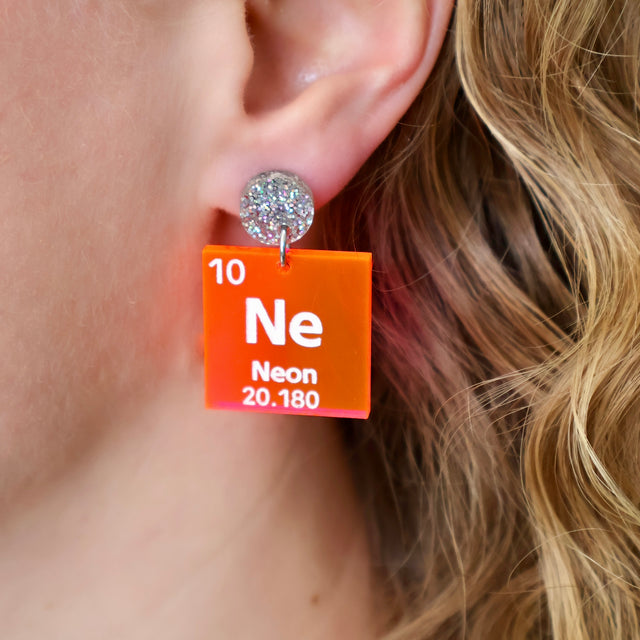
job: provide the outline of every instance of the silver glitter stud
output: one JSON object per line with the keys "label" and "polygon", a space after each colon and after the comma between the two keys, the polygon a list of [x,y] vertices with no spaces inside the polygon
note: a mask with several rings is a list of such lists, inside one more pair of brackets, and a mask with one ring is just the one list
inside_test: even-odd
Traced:
{"label": "silver glitter stud", "polygon": [[282,254],[283,235],[286,234],[286,245],[297,241],[308,231],[314,219],[314,205],[312,193],[307,185],[295,174],[285,171],[269,171],[257,175],[248,182],[241,195],[240,216],[244,228],[251,237],[267,245],[280,245]]}

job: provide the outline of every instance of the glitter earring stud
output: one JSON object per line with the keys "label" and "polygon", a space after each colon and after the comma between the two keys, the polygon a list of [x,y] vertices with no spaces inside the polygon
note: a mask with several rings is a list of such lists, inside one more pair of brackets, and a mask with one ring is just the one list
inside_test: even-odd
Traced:
{"label": "glitter earring stud", "polygon": [[279,245],[281,266],[286,266],[286,253],[290,244],[300,239],[310,229],[314,216],[314,203],[311,190],[297,175],[286,171],[269,171],[258,174],[248,182],[241,195],[240,216],[244,228],[251,237],[265,244],[273,246]]}

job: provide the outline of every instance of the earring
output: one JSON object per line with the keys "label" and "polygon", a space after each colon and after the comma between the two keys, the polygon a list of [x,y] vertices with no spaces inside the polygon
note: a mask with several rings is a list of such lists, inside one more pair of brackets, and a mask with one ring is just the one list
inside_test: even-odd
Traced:
{"label": "earring", "polygon": [[309,230],[314,218],[314,200],[310,189],[300,178],[291,172],[281,171],[269,171],[257,175],[248,182],[241,195],[240,218],[245,229],[252,238],[268,245],[279,245],[280,250],[281,266],[285,267],[286,253],[290,244],[297,241]]}
{"label": "earring", "polygon": [[313,195],[302,179],[288,171],[269,171],[256,176],[248,182],[241,196],[240,219],[249,236],[270,247],[207,246],[203,251],[204,346],[205,356],[205,402],[211,408],[307,415],[366,418],[370,410],[371,290],[372,259],[369,253],[290,249],[289,245],[306,234],[314,219]]}

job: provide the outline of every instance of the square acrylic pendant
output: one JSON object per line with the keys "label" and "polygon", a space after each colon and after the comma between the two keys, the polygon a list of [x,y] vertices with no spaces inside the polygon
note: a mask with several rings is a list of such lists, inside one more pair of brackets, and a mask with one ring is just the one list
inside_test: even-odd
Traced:
{"label": "square acrylic pendant", "polygon": [[287,253],[288,265],[281,268],[278,249],[217,246],[206,246],[203,252],[205,381],[205,404],[211,408],[338,417],[367,418],[370,410],[371,324],[371,254],[334,251],[292,250]]}

